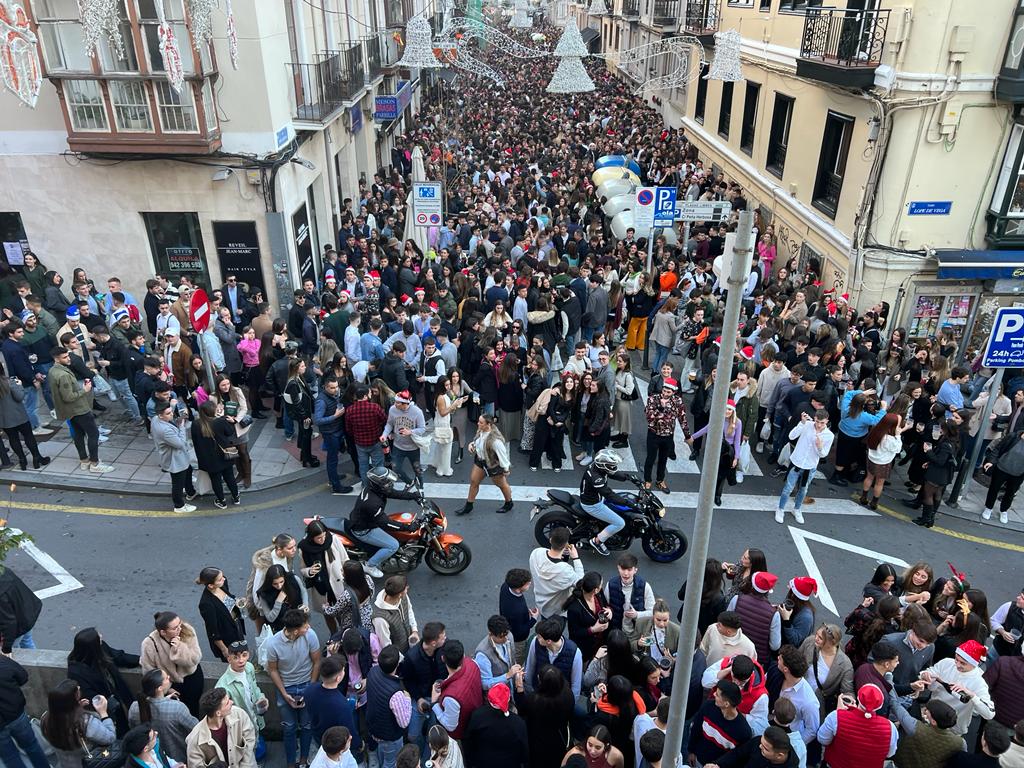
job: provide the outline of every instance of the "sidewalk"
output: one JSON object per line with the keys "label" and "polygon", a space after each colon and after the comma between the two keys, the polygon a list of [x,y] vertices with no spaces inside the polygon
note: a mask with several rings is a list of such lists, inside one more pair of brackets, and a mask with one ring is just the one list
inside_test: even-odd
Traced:
{"label": "sidewalk", "polygon": [[[114,466],[114,471],[106,474],[96,474],[80,468],[78,455],[66,424],[49,436],[37,436],[42,454],[51,458],[50,464],[38,470],[29,467],[25,472],[17,469],[0,471],[0,483],[28,483],[36,486],[64,490],[91,490],[131,495],[170,496],[170,476],[160,470],[154,444],[144,427],[132,427],[130,418],[119,405],[102,398],[107,411],[96,415],[98,423],[111,431],[106,442],[100,442],[99,451],[100,462]],[[252,467],[252,491],[274,488],[295,480],[315,478],[328,482],[324,468],[308,469],[301,466],[298,449],[293,441],[285,441],[283,431],[275,429],[272,412],[268,419],[255,421],[248,435]],[[49,412],[40,411],[40,419],[45,426],[50,420]],[[319,450],[321,440],[313,440],[314,453]]]}

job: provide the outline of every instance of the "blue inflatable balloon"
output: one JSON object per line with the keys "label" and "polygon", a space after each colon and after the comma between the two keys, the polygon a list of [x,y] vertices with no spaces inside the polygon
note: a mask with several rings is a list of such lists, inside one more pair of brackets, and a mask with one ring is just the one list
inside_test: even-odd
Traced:
{"label": "blue inflatable balloon", "polygon": [[600,157],[595,163],[595,168],[626,166],[627,164],[627,157],[620,155],[608,155]]}

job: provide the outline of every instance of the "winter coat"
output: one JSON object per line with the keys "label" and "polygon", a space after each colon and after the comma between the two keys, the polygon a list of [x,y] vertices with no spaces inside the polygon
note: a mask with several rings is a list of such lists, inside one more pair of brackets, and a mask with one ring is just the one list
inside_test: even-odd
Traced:
{"label": "winter coat", "polygon": [[174,473],[183,471],[189,468],[190,462],[185,427],[178,424],[173,421],[167,421],[157,416],[151,419],[151,436],[158,452],[160,468],[165,472]]}
{"label": "winter coat", "polygon": [[48,381],[57,415],[60,420],[67,420],[74,417],[90,413],[93,405],[93,392],[84,390],[71,369],[61,364],[56,364],[49,370]]}
{"label": "winter coat", "polygon": [[[757,382],[750,378],[746,394],[736,402],[736,414],[743,424],[743,438],[749,440],[753,437],[758,425],[758,418],[759,402],[757,392]],[[731,396],[733,400],[736,396]]]}
{"label": "winter coat", "polygon": [[649,338],[664,347],[672,347],[675,342],[678,330],[678,320],[674,314],[667,312],[658,312],[655,316],[653,326]]}
{"label": "winter coat", "polygon": [[223,371],[228,374],[242,372],[242,362],[241,355],[237,347],[240,337],[233,327],[225,323],[222,319],[218,318],[213,327],[213,331],[220,345],[222,355],[224,362]]}
{"label": "winter coat", "polygon": [[182,620],[182,628],[177,644],[173,646],[161,637],[159,631],[155,629],[141,642],[141,666],[144,673],[157,668],[161,669],[176,683],[180,683],[197,669],[203,656],[194,627]]}
{"label": "winter coat", "polygon": [[11,378],[8,395],[0,398],[0,429],[15,428],[29,420],[28,414],[23,403],[25,391],[17,379]]}
{"label": "winter coat", "polygon": [[206,472],[215,474],[230,469],[235,461],[224,454],[224,448],[232,444],[235,437],[234,427],[223,418],[216,418],[212,424],[214,437],[208,437],[203,434],[201,426],[198,420],[192,423],[191,430],[191,435],[199,469]]}
{"label": "winter coat", "polygon": [[191,768],[205,768],[209,766],[221,765],[227,768],[256,768],[257,765],[254,754],[256,743],[256,732],[251,719],[242,708],[231,708],[226,717],[228,754],[224,755],[219,745],[212,735],[206,717],[201,719],[186,739],[187,751],[187,765]]}
{"label": "winter coat", "polygon": [[0,648],[5,653],[11,653],[14,641],[31,630],[39,617],[42,605],[41,601],[14,572],[10,567],[5,567],[0,573]]}

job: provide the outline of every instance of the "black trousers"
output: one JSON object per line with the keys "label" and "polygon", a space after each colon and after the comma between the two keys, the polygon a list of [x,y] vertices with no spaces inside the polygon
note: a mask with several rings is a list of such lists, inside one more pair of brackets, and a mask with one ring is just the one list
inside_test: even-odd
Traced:
{"label": "black trousers", "polygon": [[233,465],[227,469],[217,472],[208,472],[216,499],[219,501],[224,501],[224,485],[226,485],[233,498],[237,498],[239,493]]}
{"label": "black trousers", "polygon": [[172,488],[172,500],[175,508],[182,508],[186,502],[185,495],[193,496],[196,492],[193,483],[193,475],[191,465],[184,470],[170,473]]}
{"label": "black trousers", "polygon": [[73,439],[81,461],[89,461],[94,464],[99,462],[98,456],[99,434],[98,428],[93,414],[90,412],[73,417],[69,420],[73,430]]}
{"label": "black trousers", "polygon": [[194,716],[201,716],[199,709],[199,700],[202,695],[204,687],[204,679],[202,667],[200,666],[192,673],[184,678],[181,683],[172,683],[171,687],[175,690],[179,692],[181,702],[185,704]]}
{"label": "black trousers", "polygon": [[990,484],[985,504],[986,509],[993,509],[997,500],[1000,489],[1005,488],[1000,508],[1003,512],[1009,510],[1016,494],[1024,480],[1024,475],[1014,476],[1003,471],[997,466],[993,466]]}
{"label": "black trousers", "polygon": [[656,481],[661,482],[665,480],[667,461],[674,445],[674,435],[662,436],[657,435],[652,431],[648,429],[646,447],[646,457],[644,465],[644,480],[650,482],[652,478],[652,471],[656,462],[657,466]]}
{"label": "black trousers", "polygon": [[10,428],[4,428],[4,432],[7,436],[13,451],[18,457],[19,461],[23,464],[27,462],[27,458],[25,452],[22,447],[22,441],[24,441],[25,446],[34,458],[40,456],[37,442],[33,434],[30,422],[26,422],[16,427]]}
{"label": "black trousers", "polygon": [[313,458],[312,453],[312,425],[306,426],[305,420],[295,420],[297,445],[300,451],[300,461],[307,462]]}
{"label": "black trousers", "polygon": [[540,416],[536,423],[533,447],[531,451],[529,463],[531,467],[540,467],[542,453],[546,453],[553,468],[561,469],[564,456],[564,442],[565,428],[553,426],[548,423],[546,417]]}

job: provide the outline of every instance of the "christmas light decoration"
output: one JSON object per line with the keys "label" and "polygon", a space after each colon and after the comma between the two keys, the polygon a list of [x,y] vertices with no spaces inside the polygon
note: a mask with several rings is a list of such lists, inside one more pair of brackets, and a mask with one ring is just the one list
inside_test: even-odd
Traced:
{"label": "christmas light decoration", "polygon": [[238,44],[237,31],[232,6],[232,0],[226,0],[225,12],[226,14],[226,31],[228,42],[229,54],[233,70],[238,70]]}
{"label": "christmas light decoration", "polygon": [[35,108],[41,86],[41,69],[36,35],[33,33],[27,14],[22,6],[5,0],[0,0],[0,64],[4,85],[24,103],[30,107]]}
{"label": "christmas light decoration", "polygon": [[715,32],[715,54],[711,64],[707,79],[728,82],[734,82],[743,80],[740,56],[741,36],[737,29]]}
{"label": "christmas light decoration", "polygon": [[433,52],[432,34],[429,22],[420,14],[410,19],[406,27],[406,45],[401,59],[396,63],[396,67],[407,68],[438,68],[442,66]]}
{"label": "christmas light decoration", "polygon": [[508,25],[514,29],[527,29],[532,27],[532,20],[528,14],[525,4],[521,3],[517,3],[512,17]]}
{"label": "christmas light decoration", "polygon": [[123,6],[121,0],[78,0],[79,15],[81,22],[86,54],[92,57],[96,56],[98,43],[104,38],[109,40],[113,52],[116,59],[123,59],[125,55],[123,41],[120,30],[121,19],[120,10]]}
{"label": "christmas light decoration", "polygon": [[609,12],[604,0],[592,0],[588,13],[593,16],[605,15]]}
{"label": "christmas light decoration", "polygon": [[[646,90],[659,90],[679,87],[697,78],[706,62],[703,47],[697,38],[691,35],[686,34],[635,47],[619,53],[619,68],[638,83],[635,93],[641,93]],[[667,74],[659,77],[649,78],[647,73],[654,59],[662,56],[670,56],[673,63]]]}
{"label": "christmas light decoration", "polygon": [[557,57],[576,57],[580,58],[588,55],[588,51],[584,43],[578,27],[575,18],[571,18],[566,25],[565,29],[556,46],[553,54]]}
{"label": "christmas light decoration", "polygon": [[581,93],[593,91],[596,87],[585,69],[582,60],[588,53],[574,17],[570,18],[553,54],[561,59],[546,89],[550,93]]}
{"label": "christmas light decoration", "polygon": [[213,39],[212,17],[214,9],[218,6],[218,0],[187,0],[189,23],[193,45],[197,52],[201,52],[203,45],[208,45]]}
{"label": "christmas light decoration", "polygon": [[448,29],[443,31],[437,44],[440,47],[457,47],[461,49],[476,39],[483,41],[510,56],[517,58],[540,58],[552,55],[549,50],[528,47],[495,28],[464,17],[454,18]]}
{"label": "christmas light decoration", "polygon": [[163,65],[167,74],[170,86],[180,95],[184,78],[184,73],[180,49],[171,24],[166,19],[164,4],[163,0],[155,0],[154,4],[156,9],[159,23],[158,30],[159,44]]}

